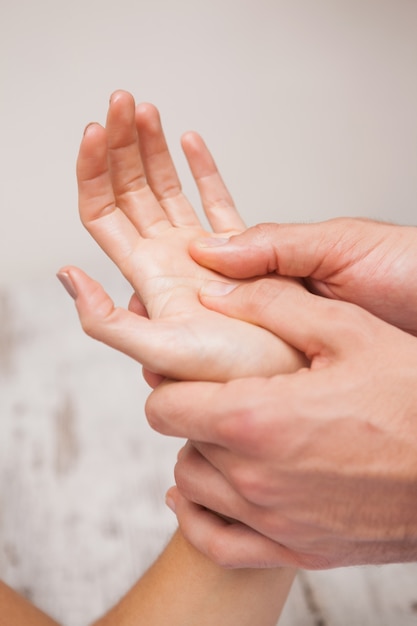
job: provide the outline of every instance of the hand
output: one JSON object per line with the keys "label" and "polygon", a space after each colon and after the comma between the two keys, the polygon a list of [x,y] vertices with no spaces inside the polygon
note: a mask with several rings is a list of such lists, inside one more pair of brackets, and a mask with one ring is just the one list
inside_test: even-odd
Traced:
{"label": "hand", "polygon": [[223,238],[204,239],[191,244],[190,253],[196,261],[227,276],[238,278],[261,276],[271,272],[276,272],[283,276],[303,277],[314,292],[329,297],[355,303],[388,322],[413,334],[417,334],[417,228],[374,222],[369,220],[340,218],[321,223],[301,225],[262,224],[249,229],[221,245],[213,245],[223,242]]}
{"label": "hand", "polygon": [[232,381],[226,384],[197,382],[163,383],[151,395],[145,408],[151,426],[163,434],[191,439],[180,455],[175,472],[177,486],[167,496],[174,505],[182,532],[195,547],[226,567],[296,566],[310,570],[357,564],[415,561],[417,552],[417,339],[352,304],[329,300],[286,284],[261,279],[238,287],[228,295],[218,298],[208,284],[201,298],[206,307],[235,316],[273,331],[307,355],[312,365],[294,374]]}
{"label": "hand", "polygon": [[[90,335],[140,361],[146,368],[162,376],[183,379],[223,380],[256,373],[270,375],[278,371],[294,370],[305,363],[305,358],[270,333],[251,324],[235,320],[206,309],[198,300],[198,290],[207,280],[220,279],[217,274],[196,264],[187,253],[190,241],[205,234],[196,214],[184,196],[168,150],[157,110],[150,104],[135,106],[132,96],[125,92],[116,92],[111,99],[106,128],[94,123],[87,127],[81,144],[77,167],[81,219],[91,235],[121,270],[136,292],[129,311],[116,307],[100,286],[75,267],[62,268],[60,277],[70,285],[84,330]],[[201,195],[206,215],[215,232],[237,232],[244,227],[211,157],[198,135],[190,133],[183,138],[183,147]],[[297,284],[296,289],[302,291],[303,287]],[[222,277],[224,288],[228,283]]]}

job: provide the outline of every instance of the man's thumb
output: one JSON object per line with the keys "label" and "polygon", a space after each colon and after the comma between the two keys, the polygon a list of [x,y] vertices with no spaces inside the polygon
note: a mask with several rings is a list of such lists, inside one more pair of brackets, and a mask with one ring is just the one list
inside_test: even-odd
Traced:
{"label": "man's thumb", "polygon": [[265,275],[275,272],[283,276],[302,277],[313,277],[317,269],[326,257],[326,247],[323,243],[323,225],[317,224],[302,225],[292,224],[260,224],[228,239],[221,237],[205,237],[190,243],[190,253],[195,261],[202,265],[232,278],[246,278]]}

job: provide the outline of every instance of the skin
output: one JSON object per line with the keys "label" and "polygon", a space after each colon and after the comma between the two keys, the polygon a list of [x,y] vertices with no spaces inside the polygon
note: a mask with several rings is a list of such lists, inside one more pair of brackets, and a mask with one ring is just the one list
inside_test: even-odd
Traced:
{"label": "skin", "polygon": [[[253,229],[221,245],[192,244],[193,256],[230,275],[249,276],[275,270],[308,278],[315,289],[335,298],[352,299],[388,320],[390,324],[354,304],[323,297],[264,279],[238,286],[226,295],[216,282],[203,288],[199,298],[209,309],[246,320],[273,331],[307,355],[311,365],[294,374],[254,378],[215,385],[207,383],[168,383],[157,387],[147,402],[147,415],[152,427],[165,434],[191,439],[180,456],[175,473],[178,488],[170,493],[184,535],[198,548],[217,561],[231,567],[293,564],[313,570],[347,565],[415,561],[417,556],[417,345],[415,336],[416,229],[346,220],[325,224],[319,246],[311,242],[317,227],[282,228],[282,239],[272,246],[272,235],[281,233],[281,227]],[[209,513],[208,508],[236,521],[231,523]],[[298,240],[300,261],[295,261],[293,251]],[[374,228],[375,232],[367,245],[363,237]],[[407,284],[405,296],[397,283]],[[353,233],[343,234],[351,224]]]}
{"label": "skin", "polygon": [[[294,371],[307,363],[305,356],[269,332],[255,325],[210,311],[199,301],[199,290],[214,279],[227,286],[228,280],[196,264],[187,250],[193,238],[206,235],[194,211],[183,195],[165,140],[157,110],[150,104],[135,106],[132,95],[117,91],[111,99],[106,127],[94,124],[88,126],[81,144],[77,166],[80,216],[88,231],[121,270],[136,291],[127,309],[116,308],[101,286],[78,269],[70,266],[62,269],[59,276],[75,302],[83,328],[88,334],[131,356],[144,365],[146,378],[155,387],[166,377],[191,379],[224,380],[256,373],[269,376],[278,371]],[[173,625],[210,624],[238,625],[250,624],[275,625],[295,574],[295,568],[227,571],[191,546],[179,530],[157,562],[109,614],[98,621],[95,626],[118,623],[122,626],[169,623]],[[183,138],[183,147],[199,189],[207,218],[215,233],[228,233],[243,229],[243,225],[212,159],[200,137],[192,132]],[[271,278],[271,282],[291,283],[296,291],[305,291],[299,282]]]}
{"label": "skin", "polygon": [[8,626],[12,625],[17,626],[59,626],[58,622],[54,620],[39,609],[35,607],[9,587],[4,583],[0,581],[0,626]]}
{"label": "skin", "polygon": [[[125,203],[121,184],[114,182],[113,152],[132,160],[132,129],[132,113],[128,114],[120,143],[113,144],[114,98],[105,131],[109,134],[110,172],[104,157],[92,159],[90,149],[105,153],[102,128],[90,126],[81,148],[79,166],[81,216],[88,229],[136,287],[140,300],[133,298],[128,324],[125,310],[115,309],[106,293],[77,270],[67,270],[78,293],[77,308],[87,332],[140,360],[144,349],[142,338],[160,318],[146,319],[140,315],[166,312],[150,300],[138,277],[135,252],[159,245],[157,237],[148,237],[145,229],[164,222],[163,234],[169,234],[174,218],[171,206],[179,207],[187,230],[189,250],[197,260],[234,276],[240,271],[249,276],[268,272],[268,281],[244,284],[224,298],[201,295],[200,300],[208,308],[269,329],[306,354],[311,365],[292,375],[267,377],[255,369],[258,379],[230,380],[227,385],[193,382],[160,384],[163,376],[174,373],[160,370],[156,361],[143,359],[151,384],[158,385],[146,406],[150,424],[161,432],[190,439],[177,465],[176,476],[182,495],[174,489],[170,495],[184,533],[195,546],[223,565],[235,567],[291,564],[317,568],[368,562],[387,562],[414,558],[415,449],[413,423],[401,398],[414,386],[414,339],[345,303],[330,302],[300,289],[298,282],[270,280],[274,270],[306,276],[312,287],[326,295],[349,298],[350,283],[361,266],[354,259],[364,257],[363,276],[370,276],[373,260],[383,260],[382,234],[372,240],[368,253],[361,236],[358,241],[333,231],[316,246],[311,231],[304,238],[306,262],[297,265],[289,231],[283,229],[279,255],[267,239],[268,227],[253,229],[254,241],[244,233],[233,237],[227,245],[208,245],[208,236],[193,244],[197,231],[190,222],[195,219],[186,208],[164,149],[144,151],[144,143],[153,146],[152,132],[147,137],[145,119],[155,120],[153,109],[147,105],[136,110],[136,124],[141,138],[139,174],[129,178],[143,181]],[[222,186],[203,204],[215,231],[216,244],[230,237],[221,232],[240,228],[233,213],[228,218],[229,197]],[[205,193],[219,177],[197,136],[190,134],[183,144],[198,185],[206,184]],[[369,294],[369,284],[360,291],[359,303],[393,318],[396,310],[406,311],[403,306],[389,307],[382,295],[387,267],[383,265],[375,297]],[[145,226],[141,226],[138,207],[145,199],[153,207],[148,189],[164,206],[165,219],[154,207]],[[219,275],[203,275],[198,289],[207,291],[211,278],[223,294],[231,284]],[[357,256],[329,271],[339,249],[346,255],[351,248]],[[169,185],[150,177],[149,170],[157,161],[159,171],[168,172]],[[397,370],[398,384],[392,378],[392,353],[407,365]],[[388,259],[396,277],[402,272],[395,252]],[[406,312],[398,325],[410,329],[411,314]],[[228,521],[208,513],[200,504],[223,514]],[[143,185],[144,172],[152,185]],[[232,307],[240,293],[240,307]],[[351,510],[365,512],[353,518]],[[393,501],[388,510],[381,502]],[[136,146],[132,162],[138,163]],[[166,190],[174,190],[174,202]],[[395,250],[393,238],[388,249]],[[156,254],[159,263],[165,256]]]}
{"label": "skin", "polygon": [[[198,292],[205,282],[219,278],[218,274],[195,263],[188,253],[190,242],[205,233],[195,212],[183,194],[166,144],[157,110],[150,104],[135,105],[132,96],[125,92],[116,92],[111,99],[106,125],[91,124],[87,127],[81,145],[77,165],[80,217],[87,230],[119,268],[133,287],[136,295],[130,305],[130,311],[115,307],[108,295],[79,269],[71,267],[63,268],[60,274],[72,285],[82,326],[87,334],[127,354],[142,363],[147,370],[168,378],[222,381],[255,373],[268,376],[280,371],[295,371],[306,362],[303,355],[269,332],[254,325],[210,311],[199,302]],[[201,194],[207,219],[216,233],[235,232],[244,227],[211,157],[198,134],[190,133],[183,138],[183,147]],[[302,285],[296,282],[294,287],[303,292]],[[271,277],[271,281],[288,281],[277,277]]]}
{"label": "skin", "polygon": [[160,557],[138,582],[107,615],[95,622],[93,626],[142,626],[168,624],[175,626],[218,626],[252,626],[256,623],[262,626],[275,626],[294,578],[295,571],[288,569],[270,570],[226,570],[217,566],[185,541],[178,531]]}
{"label": "skin", "polygon": [[[255,623],[261,626],[275,626],[295,576],[295,570],[287,569],[247,570],[231,571],[220,568],[196,550],[185,540],[180,531],[177,532],[157,560],[118,603],[105,615],[94,622],[94,626],[158,626],[169,623],[173,626],[192,626],[196,624],[203,626],[251,626]],[[0,626],[61,626],[57,622],[0,581]]]}
{"label": "skin", "polygon": [[416,312],[417,308],[417,228],[402,226],[356,218],[336,218],[325,222],[310,224],[260,224],[230,238],[205,238],[191,243],[190,252],[195,260],[205,266],[235,279],[247,279],[272,273],[305,279],[312,291],[329,298],[350,302],[358,305],[384,320],[413,334],[417,334]]}

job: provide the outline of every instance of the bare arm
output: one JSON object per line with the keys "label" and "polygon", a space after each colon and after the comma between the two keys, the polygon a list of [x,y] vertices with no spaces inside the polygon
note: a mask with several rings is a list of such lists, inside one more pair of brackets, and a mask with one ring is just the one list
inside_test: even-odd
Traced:
{"label": "bare arm", "polygon": [[0,626],[60,626],[57,622],[30,603],[0,580]]}
{"label": "bare arm", "polygon": [[149,626],[167,624],[171,626],[191,626],[197,624],[201,626],[251,626],[255,623],[260,626],[275,626],[294,578],[295,570],[288,569],[246,570],[230,570],[219,567],[191,546],[178,531],[160,557],[130,591],[107,615],[95,622],[94,626]]}
{"label": "bare arm", "polygon": [[[277,371],[293,371],[305,364],[304,356],[276,337],[254,325],[213,313],[201,305],[197,294],[202,285],[214,279],[228,283],[224,278],[197,265],[188,254],[188,245],[192,239],[204,233],[196,214],[183,195],[168,151],[157,111],[149,104],[135,108],[130,94],[119,92],[112,98],[105,129],[96,124],[88,128],[81,145],[77,171],[78,175],[81,218],[89,232],[120,269],[135,289],[135,295],[128,310],[116,308],[103,289],[80,270],[68,266],[61,274],[75,299],[82,324],[88,334],[131,356],[159,375],[185,379],[227,380],[252,373],[270,375]],[[127,594],[96,626],[115,624],[134,626],[168,623],[172,626],[203,625],[242,626],[256,623],[262,626],[275,625],[294,577],[294,569],[265,569],[232,571],[216,564],[196,550],[178,532],[159,559]],[[215,232],[236,232],[244,227],[222,182],[210,155],[199,137],[192,133],[182,142],[200,192],[207,217]],[[293,287],[302,291],[300,284]]]}

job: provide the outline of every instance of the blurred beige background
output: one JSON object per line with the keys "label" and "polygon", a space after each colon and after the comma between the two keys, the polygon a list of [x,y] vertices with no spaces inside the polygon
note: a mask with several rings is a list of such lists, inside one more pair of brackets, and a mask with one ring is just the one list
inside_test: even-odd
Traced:
{"label": "blurred beige background", "polygon": [[0,286],[41,276],[52,277],[61,264],[77,263],[96,275],[112,270],[78,222],[74,166],[79,140],[85,124],[91,120],[104,121],[109,94],[118,87],[131,90],[137,99],[154,102],[160,109],[186,189],[192,199],[198,201],[178,147],[180,134],[191,128],[203,133],[248,224],[264,221],[309,221],[344,215],[359,215],[415,224],[417,192],[417,5],[415,0],[178,0],[120,0],[116,2],[100,0],[2,0],[0,7],[1,85],[1,185],[2,238],[0,249]]}

